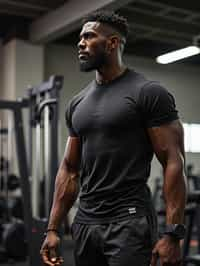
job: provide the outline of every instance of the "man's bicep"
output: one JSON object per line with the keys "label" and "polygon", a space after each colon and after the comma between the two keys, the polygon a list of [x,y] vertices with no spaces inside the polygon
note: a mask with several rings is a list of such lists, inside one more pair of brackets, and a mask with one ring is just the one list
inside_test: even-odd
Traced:
{"label": "man's bicep", "polygon": [[81,146],[80,139],[77,137],[73,137],[69,136],[67,140],[64,155],[64,160],[65,164],[70,170],[74,170],[75,171],[79,170],[81,158]]}
{"label": "man's bicep", "polygon": [[165,165],[170,159],[175,160],[184,159],[184,137],[183,128],[181,123],[179,120],[175,120],[171,122],[157,127],[148,128],[148,132],[152,145],[154,151],[158,159],[161,163],[163,165]]}

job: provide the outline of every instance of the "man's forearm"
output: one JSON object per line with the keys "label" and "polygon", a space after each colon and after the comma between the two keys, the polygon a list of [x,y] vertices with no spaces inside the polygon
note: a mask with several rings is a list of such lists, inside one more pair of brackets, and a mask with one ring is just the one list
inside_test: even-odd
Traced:
{"label": "man's forearm", "polygon": [[65,168],[64,164],[60,169],[56,178],[54,197],[51,211],[49,221],[48,228],[51,229],[57,229],[61,223],[63,219],[72,206],[76,199],[78,194],[78,172],[74,171],[70,171]]}
{"label": "man's forearm", "polygon": [[186,201],[186,178],[184,173],[183,164],[182,162],[177,163],[172,163],[168,164],[165,170],[164,187],[164,195],[166,206],[166,223],[169,224],[179,224],[184,222],[184,212]]}

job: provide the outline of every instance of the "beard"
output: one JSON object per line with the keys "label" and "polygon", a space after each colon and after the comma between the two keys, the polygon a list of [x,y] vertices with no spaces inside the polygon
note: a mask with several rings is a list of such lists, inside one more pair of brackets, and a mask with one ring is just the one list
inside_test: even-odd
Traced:
{"label": "beard", "polygon": [[80,60],[80,71],[84,72],[88,72],[99,69],[100,68],[104,65],[105,65],[107,61],[107,57],[105,53],[106,52],[102,52],[95,56],[88,56],[88,58],[84,60]]}

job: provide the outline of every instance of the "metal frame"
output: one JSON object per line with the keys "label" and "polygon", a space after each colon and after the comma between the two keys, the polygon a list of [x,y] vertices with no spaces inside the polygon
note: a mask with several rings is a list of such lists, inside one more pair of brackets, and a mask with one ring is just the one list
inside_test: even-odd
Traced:
{"label": "metal frame", "polygon": [[[59,92],[63,85],[63,76],[51,76],[49,80],[41,84],[40,86],[28,89],[28,93],[30,100],[30,104],[29,106],[31,111],[30,114],[30,118],[31,124],[30,122],[29,137],[30,142],[29,147],[29,153],[32,153],[32,140],[31,142],[33,136],[32,131],[34,127],[37,128],[40,126],[42,112],[46,113],[46,106],[50,106],[53,111],[53,117],[50,124],[50,131],[51,133],[49,137],[49,151],[46,152],[48,167],[46,167],[46,183],[50,183],[48,185],[48,189],[45,185],[46,198],[45,200],[46,206],[45,205],[46,212],[46,216],[49,216],[50,208],[52,204],[54,187],[55,177],[57,172],[58,166],[58,145],[57,141],[58,137],[58,111],[59,107],[58,104]],[[44,99],[41,103],[37,103],[37,98],[44,98]],[[29,161],[29,169],[31,169],[31,161]],[[48,95],[48,99],[45,100],[45,95]],[[46,114],[47,118],[48,120],[48,114]],[[31,155],[29,159],[32,159]],[[37,106],[37,108],[34,107]]]}
{"label": "metal frame", "polygon": [[[29,178],[31,175],[31,167],[30,167],[32,158],[30,155],[32,151],[32,130],[35,125],[34,120],[35,118],[39,122],[41,113],[45,105],[56,103],[59,96],[59,91],[62,87],[63,83],[63,77],[59,76],[52,76],[48,82],[44,82],[40,87],[29,89],[29,99],[22,99],[15,101],[0,100],[0,109],[13,111],[15,134],[15,138],[18,162],[19,172],[21,179],[21,184],[23,201],[24,221],[28,243],[29,265],[32,266],[42,266],[43,264],[39,255],[39,250],[42,239],[43,239],[41,231],[45,229],[45,221],[33,219],[31,201],[31,195]],[[58,158],[57,139],[58,135],[57,131],[58,125],[58,103],[52,107],[54,112],[53,118],[51,122],[51,130],[52,132],[50,141],[51,149],[50,179],[49,206],[49,210],[53,199],[54,182],[58,165]],[[22,109],[27,108],[30,112],[29,147],[28,153],[29,157],[27,155],[24,133]],[[50,102],[46,101],[41,105],[37,106],[35,101],[37,94],[43,94],[47,92],[50,93],[51,97]]]}
{"label": "metal frame", "polygon": [[10,110],[12,111],[14,116],[15,136],[16,146],[18,159],[18,163],[19,171],[21,178],[22,195],[23,199],[24,219],[28,243],[28,249],[30,256],[30,260],[31,262],[33,258],[32,253],[31,242],[32,244],[32,233],[31,235],[32,227],[32,214],[30,198],[30,189],[28,167],[26,150],[23,125],[22,108],[28,107],[28,103],[26,100],[18,101],[8,101],[2,100],[4,101],[0,101],[0,109],[4,109]]}

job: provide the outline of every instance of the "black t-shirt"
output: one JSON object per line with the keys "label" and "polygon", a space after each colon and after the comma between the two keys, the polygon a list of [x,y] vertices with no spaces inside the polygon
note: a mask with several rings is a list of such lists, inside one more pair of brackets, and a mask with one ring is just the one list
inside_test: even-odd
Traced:
{"label": "black t-shirt", "polygon": [[151,196],[150,191],[146,183],[150,174],[150,165],[153,155],[153,149],[147,133],[147,128],[161,125],[177,119],[178,117],[173,96],[157,82],[147,80],[144,76],[132,70],[127,69],[122,75],[106,85],[100,85],[94,80],[84,89],[69,102],[66,113],[66,120],[70,136],[80,137],[82,149],[80,184],[80,202],[75,221],[82,223],[102,223],[115,221],[125,219],[129,216],[147,212],[151,205]]}

